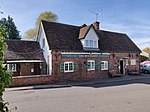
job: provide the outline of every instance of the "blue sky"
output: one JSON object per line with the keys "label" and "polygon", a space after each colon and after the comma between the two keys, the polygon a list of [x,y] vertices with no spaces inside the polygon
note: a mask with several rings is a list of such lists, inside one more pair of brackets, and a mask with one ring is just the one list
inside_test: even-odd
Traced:
{"label": "blue sky", "polygon": [[94,12],[96,13],[100,12],[101,15],[99,16],[98,21],[100,22],[101,26],[100,26],[102,30],[106,30],[125,33],[142,49],[145,47],[150,47],[150,1],[148,0],[49,0],[45,1],[41,0],[0,0],[0,5],[1,9],[0,10],[4,12],[4,15],[0,14],[0,18],[9,16],[10,15],[12,16],[17,27],[20,32],[21,35],[23,35],[25,31],[26,31],[31,28],[34,28],[35,24],[35,22],[39,14],[44,11],[51,11],[58,15],[58,22],[75,25],[80,25],[84,23],[89,24],[93,23],[96,19],[95,18],[95,14],[94,14],[90,12]]}

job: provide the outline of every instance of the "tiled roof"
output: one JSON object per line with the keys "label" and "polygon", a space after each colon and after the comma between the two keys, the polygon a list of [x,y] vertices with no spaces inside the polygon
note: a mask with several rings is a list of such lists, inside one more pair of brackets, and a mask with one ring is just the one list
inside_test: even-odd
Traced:
{"label": "tiled roof", "polygon": [[100,30],[96,30],[97,34],[99,38],[99,47],[102,52],[141,52],[141,51],[134,43],[127,35],[122,33],[118,33],[107,31]]}
{"label": "tiled roof", "polygon": [[88,31],[91,25],[90,26],[86,26],[82,28],[80,28],[79,39],[85,38],[84,37]]}
{"label": "tiled roof", "polygon": [[83,49],[82,45],[78,37],[79,37],[79,35],[80,27],[69,25],[57,23],[52,22],[42,21],[45,32],[47,39],[50,49],[61,50],[79,50]]}
{"label": "tiled roof", "polygon": [[8,47],[5,54],[4,59],[7,60],[40,60],[44,61],[44,59],[42,51],[40,50],[40,46],[38,42],[34,41],[30,41],[16,40],[5,40],[6,43]]}
{"label": "tiled roof", "polygon": [[[75,26],[58,23],[43,21],[42,22],[44,29],[48,42],[50,49],[61,50],[71,50],[84,51],[84,50],[80,41],[80,39],[84,38],[84,37],[89,30],[89,28],[93,25],[87,26],[86,25],[82,27],[78,26]],[[126,34],[112,32],[100,30],[95,30],[99,38],[99,46],[100,52],[136,52],[140,52],[140,50],[132,41]]]}

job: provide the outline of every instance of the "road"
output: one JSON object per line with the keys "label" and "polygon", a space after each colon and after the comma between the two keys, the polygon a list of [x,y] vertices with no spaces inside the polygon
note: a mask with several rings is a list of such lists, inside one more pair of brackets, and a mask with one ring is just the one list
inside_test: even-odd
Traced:
{"label": "road", "polygon": [[104,84],[98,84],[83,86],[75,86],[66,88],[46,89],[25,90],[19,91],[6,91],[4,94],[4,99],[10,103],[10,107],[14,107],[17,106],[18,110],[13,112],[150,112],[150,79],[143,79],[141,80],[126,81],[120,82],[115,82]]}

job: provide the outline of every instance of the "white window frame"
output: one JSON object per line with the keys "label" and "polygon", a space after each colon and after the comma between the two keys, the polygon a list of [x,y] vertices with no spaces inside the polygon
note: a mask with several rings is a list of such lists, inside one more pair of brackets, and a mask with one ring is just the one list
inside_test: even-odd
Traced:
{"label": "white window frame", "polygon": [[93,45],[94,43],[94,47],[97,47],[97,41],[94,40]]}
{"label": "white window frame", "polygon": [[108,70],[109,68],[108,61],[102,61],[100,62],[105,64],[103,64],[103,68],[102,65],[101,63],[101,70]]}
{"label": "white window frame", "polygon": [[[7,64],[7,70],[9,71],[16,72],[17,71],[16,66],[16,64],[14,63],[10,64]],[[14,65],[14,69],[10,66]]]}
{"label": "white window frame", "polygon": [[129,65],[129,62],[127,58],[126,61],[126,65]]}
{"label": "white window frame", "polygon": [[85,40],[85,46],[88,47],[89,47],[89,40]]}
{"label": "white window frame", "polygon": [[[93,60],[88,60],[87,63],[90,63],[90,68],[87,69],[88,71],[95,70],[95,61]],[[93,67],[92,65],[93,62]]]}
{"label": "white window frame", "polygon": [[93,40],[89,40],[89,47],[93,47]]}
{"label": "white window frame", "polygon": [[97,44],[98,44],[96,40],[85,40],[85,47],[97,48]]}
{"label": "white window frame", "polygon": [[[74,72],[74,62],[64,62],[64,72]],[[66,71],[65,69],[65,65],[68,65],[68,69]],[[70,68],[69,64],[72,64],[72,70],[70,70]]]}
{"label": "white window frame", "polygon": [[136,65],[136,59],[131,59],[130,62],[131,65]]}

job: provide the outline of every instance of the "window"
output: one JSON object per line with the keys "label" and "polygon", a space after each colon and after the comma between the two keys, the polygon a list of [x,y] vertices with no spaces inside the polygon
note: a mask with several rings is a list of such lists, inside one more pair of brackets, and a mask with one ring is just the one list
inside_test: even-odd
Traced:
{"label": "window", "polygon": [[60,72],[74,72],[78,70],[78,63],[74,62],[62,62],[60,65]]}
{"label": "window", "polygon": [[93,47],[93,40],[89,40],[90,46],[91,47]]}
{"label": "window", "polygon": [[126,65],[128,65],[128,59],[126,59]]}
{"label": "window", "polygon": [[108,61],[101,61],[101,70],[108,70]]}
{"label": "window", "polygon": [[89,70],[95,70],[95,61],[93,60],[88,60],[87,63],[87,70],[91,71]]}
{"label": "window", "polygon": [[89,40],[86,40],[85,42],[85,46],[89,46]]}
{"label": "window", "polygon": [[85,46],[88,47],[97,47],[97,41],[89,40],[85,40]]}
{"label": "window", "polygon": [[73,72],[74,70],[74,63],[72,62],[65,62],[64,65],[64,72]]}
{"label": "window", "polygon": [[97,47],[97,41],[94,41],[94,47]]}
{"label": "window", "polygon": [[131,65],[136,65],[136,59],[131,59]]}
{"label": "window", "polygon": [[10,71],[15,72],[16,70],[16,64],[7,64],[7,70]]}
{"label": "window", "polygon": [[43,45],[43,49],[45,46],[45,39],[43,39],[43,44],[42,42]]}

